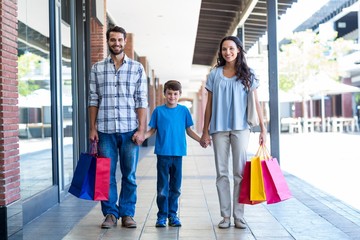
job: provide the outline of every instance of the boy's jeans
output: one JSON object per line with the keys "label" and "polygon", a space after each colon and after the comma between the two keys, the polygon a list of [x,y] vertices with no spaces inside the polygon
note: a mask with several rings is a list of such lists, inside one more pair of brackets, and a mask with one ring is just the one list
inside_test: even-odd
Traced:
{"label": "boy's jeans", "polygon": [[[104,217],[108,214],[112,214],[117,218],[125,216],[134,216],[135,212],[135,207],[137,199],[137,195],[136,191],[137,187],[136,180],[136,174],[135,176],[138,161],[139,151],[139,146],[134,143],[131,139],[135,131],[124,133],[107,134],[99,132],[99,145],[100,155],[111,159],[110,185],[109,200],[101,202],[101,207]],[[116,171],[118,160],[120,160],[121,180],[121,191],[118,199],[116,176]]]}
{"label": "boy's jeans", "polygon": [[167,156],[157,155],[157,204],[159,210],[157,216],[159,218],[166,218],[173,217],[177,216],[178,206],[178,202],[181,192],[182,170],[182,156]]}

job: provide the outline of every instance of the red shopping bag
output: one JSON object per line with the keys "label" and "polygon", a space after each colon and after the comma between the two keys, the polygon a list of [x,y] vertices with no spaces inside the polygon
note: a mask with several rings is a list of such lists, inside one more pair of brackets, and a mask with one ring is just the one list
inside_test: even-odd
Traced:
{"label": "red shopping bag", "polygon": [[242,180],[240,186],[239,197],[239,201],[237,202],[245,204],[254,205],[262,202],[264,201],[251,201],[250,198],[250,180],[251,166],[251,162],[249,161],[247,161],[245,166]]}
{"label": "red shopping bag", "polygon": [[285,178],[280,167],[276,158],[269,157],[266,160],[261,162],[263,173],[264,184],[266,196],[266,200],[268,204],[277,203],[288,199],[292,197],[292,195],[288,186]]}
{"label": "red shopping bag", "polygon": [[110,178],[110,158],[100,157],[96,157],[96,167],[95,178],[94,195],[93,200],[108,200],[109,198]]}
{"label": "red shopping bag", "polygon": [[100,157],[96,156],[97,152],[92,145],[92,150],[88,153],[81,153],[77,165],[75,169],[74,174],[69,190],[70,193],[77,197],[82,199],[93,200],[108,200],[109,191],[110,185],[110,158]]}

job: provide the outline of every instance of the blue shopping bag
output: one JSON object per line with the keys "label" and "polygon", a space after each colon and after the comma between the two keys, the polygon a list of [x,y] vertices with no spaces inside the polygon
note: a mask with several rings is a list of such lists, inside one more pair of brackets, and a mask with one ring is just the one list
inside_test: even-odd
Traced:
{"label": "blue shopping bag", "polygon": [[69,190],[70,193],[79,198],[84,199],[90,200],[94,200],[95,179],[96,165],[96,158],[93,154],[87,153],[81,153],[77,164],[71,184]]}

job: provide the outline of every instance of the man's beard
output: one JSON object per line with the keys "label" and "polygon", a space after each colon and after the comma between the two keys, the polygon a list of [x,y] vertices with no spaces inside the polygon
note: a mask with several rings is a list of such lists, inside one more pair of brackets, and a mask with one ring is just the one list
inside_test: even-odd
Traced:
{"label": "man's beard", "polygon": [[123,53],[124,51],[125,50],[121,48],[119,52],[114,52],[114,50],[113,49],[109,47],[109,50],[112,55],[119,55]]}

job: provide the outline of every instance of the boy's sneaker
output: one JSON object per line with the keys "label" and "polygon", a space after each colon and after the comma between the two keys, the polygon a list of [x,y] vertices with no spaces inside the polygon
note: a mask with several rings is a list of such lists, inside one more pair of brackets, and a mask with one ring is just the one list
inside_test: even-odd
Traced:
{"label": "boy's sneaker", "polygon": [[158,220],[157,218],[156,225],[154,226],[159,227],[166,227],[166,218],[159,218]]}
{"label": "boy's sneaker", "polygon": [[176,216],[172,217],[170,217],[169,220],[169,226],[176,227],[181,227],[181,223],[179,218]]}

